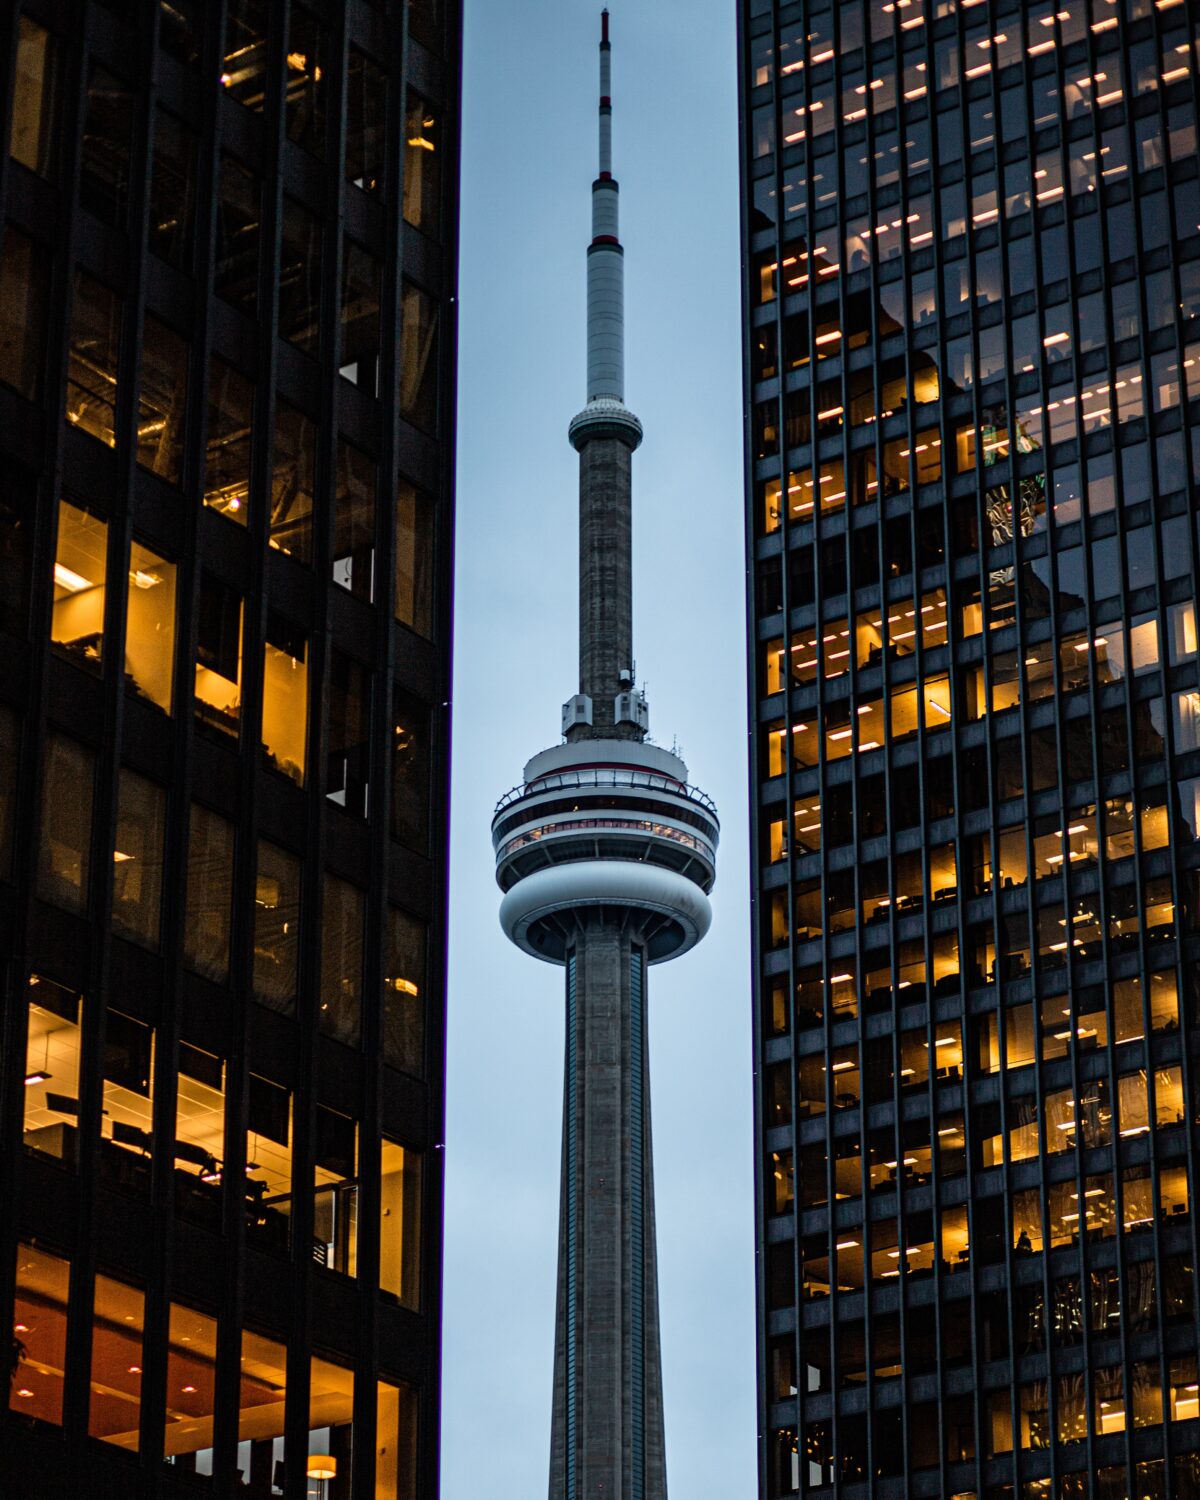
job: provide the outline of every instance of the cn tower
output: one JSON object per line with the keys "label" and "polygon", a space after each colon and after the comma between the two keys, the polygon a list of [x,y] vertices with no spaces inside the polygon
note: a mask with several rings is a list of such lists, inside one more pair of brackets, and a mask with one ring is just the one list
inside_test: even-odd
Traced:
{"label": "cn tower", "polygon": [[719,823],[713,802],[690,784],[680,756],[648,742],[648,703],[637,685],[632,633],[631,522],[632,458],[644,431],[624,400],[623,250],[619,238],[618,185],[612,174],[611,48],[606,10],[600,43],[599,174],[592,188],[593,237],[588,250],[587,403],[568,427],[580,464],[579,687],[562,709],[562,742],[536,755],[525,766],[523,783],[499,801],[492,823],[503,930],[527,954],[565,968],[566,1039],[558,1277],[549,1500],[666,1500],[666,1483],[647,1039],[647,970],[695,947],[709,927]]}

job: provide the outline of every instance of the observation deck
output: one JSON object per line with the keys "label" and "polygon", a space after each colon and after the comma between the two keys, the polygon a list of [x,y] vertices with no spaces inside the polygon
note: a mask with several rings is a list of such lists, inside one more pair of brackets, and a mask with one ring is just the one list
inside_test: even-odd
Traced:
{"label": "observation deck", "polygon": [[719,821],[713,800],[687,783],[687,768],[679,756],[655,746],[629,741],[597,739],[576,741],[541,752],[525,767],[525,780],[499,801],[492,820],[497,882],[505,893],[499,917],[507,936],[527,953],[549,962],[563,964],[575,913],[598,907],[623,908],[643,932],[650,963],[665,961],[687,951],[704,937],[712,918],[708,895],[714,883]]}

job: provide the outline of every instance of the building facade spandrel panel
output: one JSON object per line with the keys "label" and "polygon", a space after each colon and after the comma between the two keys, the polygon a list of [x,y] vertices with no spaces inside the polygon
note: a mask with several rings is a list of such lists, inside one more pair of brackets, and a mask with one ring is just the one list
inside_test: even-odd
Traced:
{"label": "building facade spandrel panel", "polygon": [[1200,423],[1200,184],[1197,177],[1197,17],[1193,5],[1131,0],[745,2],[740,9],[750,678],[753,763],[761,1453],[764,1496],[1186,1497],[1200,1492],[1196,1395],[1197,905],[1196,566]]}
{"label": "building facade spandrel panel", "polygon": [[0,747],[0,1308],[13,1336],[0,1489],[14,1497],[231,1495],[406,1500],[437,1493],[439,1422],[446,874],[461,8],[457,4],[274,0],[25,0],[10,8],[0,105]]}

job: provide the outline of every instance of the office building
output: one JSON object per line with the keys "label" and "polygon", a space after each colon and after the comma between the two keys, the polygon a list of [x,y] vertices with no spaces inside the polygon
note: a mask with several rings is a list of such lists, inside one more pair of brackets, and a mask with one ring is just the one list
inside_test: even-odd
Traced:
{"label": "office building", "polygon": [[437,1480],[454,326],[460,8],[451,0],[160,0],[25,0],[7,9],[1,53],[7,146],[0,167],[0,977],[0,1302],[14,1329],[0,1487],[16,1497],[234,1495],[352,1500],[435,1495]]}
{"label": "office building", "polygon": [[1200,257],[1195,6],[1178,0],[809,0],[746,0],[740,11],[755,934],[761,1481],[764,1496],[1067,1500],[1200,1496],[1196,1254],[1200,774],[1196,516],[1200,462]]}
{"label": "office building", "polygon": [[719,827],[714,803],[691,785],[681,757],[647,741],[649,706],[637,683],[632,630],[632,459],[644,430],[624,401],[624,255],[619,236],[619,188],[613,175],[611,53],[608,11],[602,12],[599,173],[592,187],[593,238],[588,250],[587,402],[568,427],[580,464],[579,690],[562,706],[562,741],[531,758],[521,783],[498,802],[492,825],[503,930],[525,953],[564,969],[566,1027],[562,1166],[549,1500],[667,1500],[648,1059],[648,969],[692,949],[708,931]]}

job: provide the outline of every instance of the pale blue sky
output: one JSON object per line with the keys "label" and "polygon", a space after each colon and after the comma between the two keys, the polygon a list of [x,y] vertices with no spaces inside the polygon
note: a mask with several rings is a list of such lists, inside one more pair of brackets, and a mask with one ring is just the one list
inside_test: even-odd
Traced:
{"label": "pale blue sky", "polygon": [[[560,706],[577,685],[577,462],[565,430],[584,399],[585,259],[595,161],[599,0],[467,0],[464,106],[448,1124],[443,1489],[446,1500],[533,1500],[547,1485],[561,1117],[563,1014],[561,973],[510,948],[499,931],[488,825],[495,800],[519,779],[526,758],[558,740]],[[669,1481],[675,1500],[749,1500],[755,1489],[751,1072],[748,929],[735,9],[733,0],[612,0],[616,170],[621,186],[628,303],[627,398],[647,429],[634,466],[635,652],[650,698],[652,734],[668,747],[676,737],[696,783],[715,796],[725,822],[712,933],[696,952],[651,974],[652,1072]]]}

